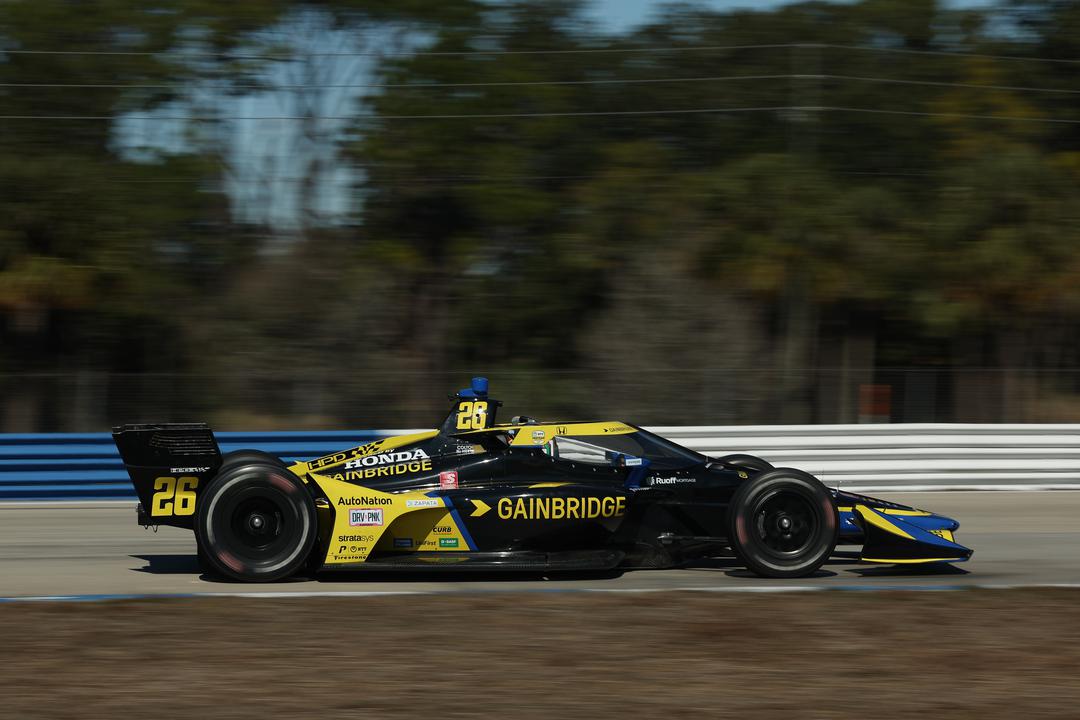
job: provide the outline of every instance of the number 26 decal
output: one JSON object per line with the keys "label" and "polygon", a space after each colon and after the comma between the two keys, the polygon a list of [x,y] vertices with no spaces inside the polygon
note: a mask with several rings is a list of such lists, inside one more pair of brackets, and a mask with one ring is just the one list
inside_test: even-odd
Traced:
{"label": "number 26 decal", "polygon": [[487,419],[488,401],[467,401],[460,404],[457,416],[457,430],[481,430],[485,428],[487,424]]}
{"label": "number 26 decal", "polygon": [[195,492],[200,478],[193,476],[174,477],[168,476],[155,478],[153,486],[154,494],[152,499],[151,516],[189,516],[194,513],[196,496]]}

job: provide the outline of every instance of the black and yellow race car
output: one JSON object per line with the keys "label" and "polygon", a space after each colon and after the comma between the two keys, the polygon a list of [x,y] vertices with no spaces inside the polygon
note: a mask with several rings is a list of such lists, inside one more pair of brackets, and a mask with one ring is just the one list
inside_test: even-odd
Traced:
{"label": "black and yellow race car", "polygon": [[678,567],[713,558],[733,556],[755,574],[771,577],[809,576],[833,555],[838,543],[862,544],[861,559],[882,564],[966,561],[972,551],[954,542],[957,521],[921,510],[829,488],[805,471],[775,467],[751,454],[710,458],[624,421],[542,422],[524,416],[496,425],[499,402],[488,397],[488,380],[475,377],[470,387],[452,396],[453,408],[439,429],[383,439],[292,465],[256,449],[221,454],[211,428],[204,424],[123,425],[112,432],[139,499],[138,523],[194,529],[201,564],[209,574],[242,581],[270,581],[323,570],[472,569],[552,572]]}

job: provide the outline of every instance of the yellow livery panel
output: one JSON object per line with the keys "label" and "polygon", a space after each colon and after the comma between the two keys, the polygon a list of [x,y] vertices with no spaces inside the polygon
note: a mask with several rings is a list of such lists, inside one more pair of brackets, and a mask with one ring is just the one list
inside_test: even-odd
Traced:
{"label": "yellow livery panel", "polygon": [[441,497],[430,497],[423,491],[395,493],[386,493],[319,475],[312,475],[312,479],[323,489],[333,510],[333,526],[328,536],[325,562],[327,566],[353,564],[366,561],[373,551],[444,551],[469,550],[468,544],[446,500]]}

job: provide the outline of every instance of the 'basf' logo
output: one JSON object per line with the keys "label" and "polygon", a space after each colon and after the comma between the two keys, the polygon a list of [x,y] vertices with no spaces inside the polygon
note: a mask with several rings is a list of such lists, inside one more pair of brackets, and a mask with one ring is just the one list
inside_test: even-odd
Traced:
{"label": "'basf' logo", "polygon": [[350,526],[381,526],[384,524],[382,508],[349,508]]}

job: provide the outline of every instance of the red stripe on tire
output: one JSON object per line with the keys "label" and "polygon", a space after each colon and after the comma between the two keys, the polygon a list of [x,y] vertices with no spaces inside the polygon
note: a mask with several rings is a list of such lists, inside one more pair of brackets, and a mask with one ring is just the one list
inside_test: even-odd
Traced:
{"label": "red stripe on tire", "polygon": [[232,554],[230,552],[222,550],[218,554],[218,559],[224,564],[234,571],[239,572],[243,570],[244,566],[242,562]]}
{"label": "red stripe on tire", "polygon": [[269,475],[270,482],[279,489],[287,493],[292,493],[295,489],[295,485],[286,478],[280,475],[274,474]]}

